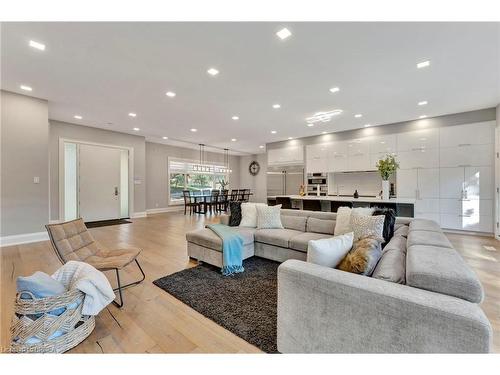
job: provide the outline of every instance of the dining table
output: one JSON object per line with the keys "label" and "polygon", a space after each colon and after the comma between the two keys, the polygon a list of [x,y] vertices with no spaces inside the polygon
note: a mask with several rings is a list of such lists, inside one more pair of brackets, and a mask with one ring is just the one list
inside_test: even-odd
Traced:
{"label": "dining table", "polygon": [[[192,195],[191,198],[195,201],[193,202],[199,205],[199,206],[198,210],[194,212],[196,213],[203,214],[207,214],[207,204],[209,203],[209,199],[213,197],[211,193],[207,193],[209,194],[200,194]],[[227,197],[228,201],[231,201],[231,195],[230,193]],[[250,192],[251,193],[246,193],[244,194],[250,196],[254,194]],[[203,210],[201,210],[201,206],[203,206]],[[221,195],[217,196],[220,197]]]}

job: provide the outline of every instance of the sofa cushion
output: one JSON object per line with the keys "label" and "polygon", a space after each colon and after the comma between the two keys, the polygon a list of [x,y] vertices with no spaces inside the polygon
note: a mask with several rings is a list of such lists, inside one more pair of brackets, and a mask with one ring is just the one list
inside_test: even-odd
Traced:
{"label": "sofa cushion", "polygon": [[307,217],[303,216],[302,216],[281,215],[281,221],[284,228],[296,230],[304,232],[306,231],[306,227]]}
{"label": "sofa cushion", "polygon": [[407,238],[409,231],[409,226],[407,225],[398,225],[400,226],[396,228],[396,225],[395,227],[394,236],[401,236]]}
{"label": "sofa cushion", "polygon": [[395,234],[387,244],[384,249],[381,257],[372,275],[373,278],[379,279],[396,283],[404,284],[406,279],[406,238],[402,236],[396,236]]}
{"label": "sofa cushion", "polygon": [[475,274],[458,253],[456,250],[449,248],[421,245],[408,246],[406,264],[406,284],[410,286],[456,297],[475,303],[480,303],[483,299],[483,290],[480,282]]}
{"label": "sofa cushion", "polygon": [[321,233],[326,234],[333,236],[335,228],[335,220],[328,220],[320,219],[312,217],[309,217],[307,221],[307,232]]}
{"label": "sofa cushion", "polygon": [[293,249],[298,251],[307,252],[308,246],[308,242],[311,240],[316,240],[328,238],[331,238],[332,236],[328,234],[321,233],[305,232],[291,238],[289,242],[289,248]]}
{"label": "sofa cushion", "polygon": [[412,230],[422,230],[427,231],[442,232],[441,228],[440,228],[439,224],[434,221],[425,219],[415,219],[409,224],[409,228]]}
{"label": "sofa cushion", "polygon": [[303,233],[299,231],[290,229],[260,229],[255,232],[255,240],[259,242],[268,244],[282,247],[287,248],[289,247],[289,240],[293,237]]}
{"label": "sofa cushion", "polygon": [[[216,235],[213,231],[207,228],[204,228],[191,231],[186,233],[186,237],[187,241],[205,247],[215,250],[222,251],[222,241],[220,237]],[[254,243],[254,234],[255,230],[254,228],[236,227],[232,227],[232,229],[241,235],[243,239],[243,245],[248,245]]]}
{"label": "sofa cushion", "polygon": [[435,246],[449,248],[453,248],[450,242],[445,235],[441,232],[414,230],[410,228],[407,239],[407,247],[415,245],[420,245]]}

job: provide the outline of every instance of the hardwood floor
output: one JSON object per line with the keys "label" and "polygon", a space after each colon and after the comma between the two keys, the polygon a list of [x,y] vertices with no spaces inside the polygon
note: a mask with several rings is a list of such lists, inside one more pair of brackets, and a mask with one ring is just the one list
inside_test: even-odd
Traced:
{"label": "hardwood floor", "polygon": [[[153,280],[195,265],[187,259],[185,236],[187,230],[201,227],[208,221],[218,221],[217,216],[185,216],[181,213],[165,213],[132,220],[133,224],[128,224],[90,229],[95,238],[104,246],[110,248],[129,245],[140,247],[143,251],[139,258],[147,276],[143,284],[127,289],[124,293],[125,305],[121,310],[111,305],[97,316],[95,329],[90,337],[70,352],[77,353],[259,353],[260,350],[201,315],[152,284]],[[48,241],[35,243],[1,248],[0,322],[1,348],[8,347],[10,321],[15,293],[15,280],[17,276],[30,274],[38,270],[52,274],[60,265]],[[453,234],[448,234],[449,239],[478,274],[485,288],[486,296],[482,306],[494,329],[494,351],[500,353],[500,243],[493,238]],[[123,281],[132,281],[139,273],[134,267],[129,267]],[[497,251],[485,250],[484,245],[498,247]],[[113,273],[107,273],[114,286]]]}

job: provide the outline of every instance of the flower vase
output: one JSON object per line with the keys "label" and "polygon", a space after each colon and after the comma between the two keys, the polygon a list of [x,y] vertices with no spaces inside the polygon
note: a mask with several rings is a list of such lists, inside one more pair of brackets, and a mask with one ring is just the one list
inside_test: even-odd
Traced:
{"label": "flower vase", "polygon": [[390,184],[389,180],[382,180],[382,199],[385,200],[389,200],[390,194],[389,196],[390,190]]}

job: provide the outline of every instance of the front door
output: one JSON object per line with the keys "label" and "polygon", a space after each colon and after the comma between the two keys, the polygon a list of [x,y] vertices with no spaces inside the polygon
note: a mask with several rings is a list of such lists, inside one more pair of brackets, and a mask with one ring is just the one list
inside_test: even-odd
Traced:
{"label": "front door", "polygon": [[120,218],[120,183],[121,153],[121,149],[93,145],[81,144],[79,148],[79,209],[80,215],[86,222],[93,221],[116,219]]}

